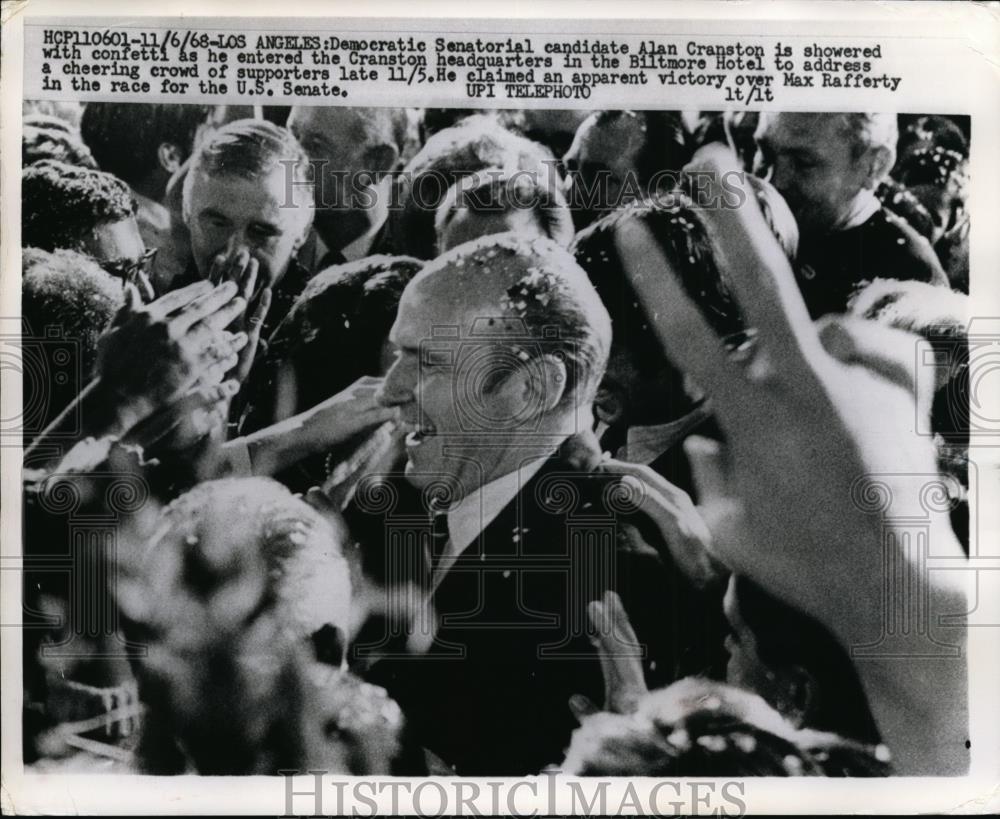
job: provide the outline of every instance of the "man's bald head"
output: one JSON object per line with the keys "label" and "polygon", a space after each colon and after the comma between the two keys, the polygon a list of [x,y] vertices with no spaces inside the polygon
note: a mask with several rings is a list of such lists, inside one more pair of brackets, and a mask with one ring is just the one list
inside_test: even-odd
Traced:
{"label": "man's bald head", "polygon": [[542,342],[533,349],[560,356],[566,368],[566,381],[562,406],[578,406],[592,400],[606,365],[611,337],[610,317],[583,269],[566,250],[547,238],[523,239],[512,233],[491,235],[456,247],[429,263],[407,288],[412,297],[431,307],[438,317],[444,312],[472,318],[462,330],[478,337],[506,337]]}

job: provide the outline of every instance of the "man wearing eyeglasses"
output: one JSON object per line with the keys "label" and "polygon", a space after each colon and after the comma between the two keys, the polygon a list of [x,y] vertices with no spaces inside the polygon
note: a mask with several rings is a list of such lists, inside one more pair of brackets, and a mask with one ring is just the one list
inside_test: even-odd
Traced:
{"label": "man wearing eyeglasses", "polygon": [[64,249],[80,252],[94,259],[105,270],[123,281],[135,284],[144,301],[151,301],[155,296],[148,273],[157,249],[147,249],[141,237],[136,219],[136,202],[129,187],[112,174],[46,159],[28,167],[22,172],[22,245],[49,251]]}

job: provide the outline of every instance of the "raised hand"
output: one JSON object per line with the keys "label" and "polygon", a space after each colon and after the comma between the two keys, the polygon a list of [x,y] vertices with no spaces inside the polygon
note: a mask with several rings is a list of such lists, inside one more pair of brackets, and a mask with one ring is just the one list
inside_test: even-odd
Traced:
{"label": "raised hand", "polygon": [[[588,604],[588,616],[591,626],[590,639],[598,653],[604,679],[605,693],[604,711],[619,714],[629,714],[635,712],[641,699],[648,693],[641,664],[641,646],[617,594],[608,590],[600,601],[593,601]],[[579,722],[599,711],[585,696],[577,695],[570,698],[569,706]]]}
{"label": "raised hand", "polygon": [[364,376],[345,389],[306,412],[310,435],[318,451],[339,445],[362,433],[388,421],[396,420],[398,414],[397,409],[384,407],[376,399],[376,395],[381,386],[381,379]]}
{"label": "raised hand", "polygon": [[126,429],[182,396],[197,385],[210,386],[221,383],[226,373],[236,367],[239,351],[248,343],[246,333],[229,333],[225,330],[245,309],[246,303],[237,293],[237,286],[229,281],[214,288],[209,282],[200,282],[168,294],[146,306],[136,304],[133,295],[99,343],[97,370],[103,390],[113,397]]}
{"label": "raised hand", "polygon": [[244,447],[249,454],[254,475],[272,475],[296,463],[307,456],[325,452],[385,423],[396,420],[398,412],[395,408],[387,408],[377,402],[376,396],[381,380],[366,375],[347,388],[312,408],[245,437],[230,441],[225,448],[228,452]]}
{"label": "raised hand", "polygon": [[[618,234],[627,276],[642,301],[669,358],[707,390],[728,443],[725,495],[739,503],[746,536],[735,542],[716,538],[715,550],[725,563],[777,596],[822,621],[848,648],[879,641],[885,561],[895,561],[909,572],[918,570],[916,553],[892,536],[893,523],[859,503],[873,474],[890,488],[896,515],[918,514],[928,521],[933,554],[964,559],[944,512],[927,512],[907,476],[937,475],[932,442],[914,433],[921,377],[903,378],[898,371],[913,360],[915,337],[885,328],[866,328],[867,348],[877,333],[882,366],[870,367],[865,357],[831,356],[808,314],[785,256],[769,231],[730,151],[710,145],[696,155],[693,168],[713,174],[716,208],[703,211],[722,272],[728,277],[754,334],[751,346],[737,357],[729,354],[685,292],[655,240],[643,226],[629,223]],[[905,662],[869,660],[857,663],[875,715],[902,772],[945,773],[963,769],[966,674],[964,659],[926,661],[908,656]],[[930,618],[968,611],[962,572],[924,573],[919,579],[929,586]],[[946,640],[961,649],[968,637],[961,627],[950,629]]]}
{"label": "raised hand", "polygon": [[270,287],[262,287],[258,292],[257,285],[259,263],[246,248],[233,248],[229,253],[216,255],[209,273],[209,280],[216,285],[229,281],[237,284],[239,296],[246,302],[246,310],[234,320],[231,330],[247,332],[248,342],[239,353],[237,365],[226,375],[241,384],[245,382],[254,361],[259,344],[264,321],[271,305],[272,292]]}

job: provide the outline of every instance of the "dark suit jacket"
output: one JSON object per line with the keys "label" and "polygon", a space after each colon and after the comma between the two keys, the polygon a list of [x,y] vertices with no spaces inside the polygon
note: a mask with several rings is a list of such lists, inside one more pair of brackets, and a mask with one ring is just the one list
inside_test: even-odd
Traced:
{"label": "dark suit jacket", "polygon": [[[558,456],[552,456],[446,574],[432,599],[440,621],[431,649],[422,656],[393,655],[376,661],[367,672],[368,679],[384,686],[403,708],[413,739],[453,766],[459,775],[526,775],[560,760],[575,724],[566,703],[572,694],[584,694],[600,706],[604,696],[600,664],[588,636],[587,604],[609,589],[619,592],[642,646],[644,671],[651,686],[663,685],[684,674],[701,672],[721,647],[722,634],[714,625],[722,605],[718,596],[696,593],[672,564],[648,521],[628,514],[613,490],[615,478],[602,473],[576,472]],[[368,571],[401,579],[405,565],[422,572],[420,528],[430,526],[417,491],[395,479],[375,493],[362,489],[347,519],[361,542]],[[398,647],[385,635],[361,635],[352,648],[356,660]],[[392,496],[394,508],[386,509],[386,496]]]}

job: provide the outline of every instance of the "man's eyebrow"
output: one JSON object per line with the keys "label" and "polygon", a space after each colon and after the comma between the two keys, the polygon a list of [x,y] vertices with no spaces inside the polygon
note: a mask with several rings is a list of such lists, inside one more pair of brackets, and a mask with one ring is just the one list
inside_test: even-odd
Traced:
{"label": "man's eyebrow", "polygon": [[201,216],[206,216],[225,220],[229,222],[229,216],[214,208],[209,207],[204,209],[200,213]]}

